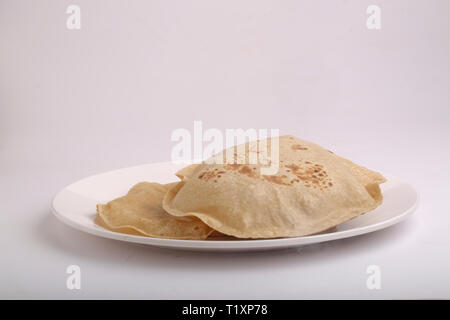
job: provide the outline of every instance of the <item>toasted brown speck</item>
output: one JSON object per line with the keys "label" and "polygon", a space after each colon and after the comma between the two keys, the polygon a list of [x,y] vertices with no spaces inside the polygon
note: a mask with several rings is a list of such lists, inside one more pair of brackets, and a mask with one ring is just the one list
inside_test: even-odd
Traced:
{"label": "toasted brown speck", "polygon": [[256,177],[255,173],[247,166],[242,166],[240,170],[239,169],[239,173],[241,173],[246,175],[250,177]]}
{"label": "toasted brown speck", "polygon": [[308,150],[308,148],[299,144],[294,144],[296,145],[293,145],[292,144],[291,149],[296,150]]}
{"label": "toasted brown speck", "polygon": [[284,182],[282,177],[273,175],[263,175],[263,178],[268,181],[274,183],[282,185],[289,185],[288,183]]}
{"label": "toasted brown speck", "polygon": [[239,169],[241,165],[239,164],[227,164],[225,167],[225,169],[231,170],[235,170]]}
{"label": "toasted brown speck", "polygon": [[292,165],[286,165],[286,168],[288,168],[295,172],[296,171],[300,169],[300,167],[294,164],[290,164]]}
{"label": "toasted brown speck", "polygon": [[216,173],[212,170],[213,171],[206,171],[202,173],[198,176],[198,178],[205,181],[209,181],[211,179],[216,177]]}

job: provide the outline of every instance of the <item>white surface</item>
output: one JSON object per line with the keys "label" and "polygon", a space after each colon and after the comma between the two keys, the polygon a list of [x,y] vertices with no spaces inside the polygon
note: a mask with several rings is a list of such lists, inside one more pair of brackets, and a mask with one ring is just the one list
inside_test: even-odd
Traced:
{"label": "white surface", "polygon": [[146,181],[165,183],[177,181],[175,173],[184,166],[167,163],[149,164],[116,170],[85,178],[70,185],[60,190],[53,200],[51,208],[56,217],[66,224],[74,228],[96,236],[123,241],[144,244],[157,247],[198,251],[224,252],[239,251],[259,251],[273,249],[285,249],[356,236],[383,229],[396,224],[404,220],[418,207],[418,196],[415,190],[406,183],[394,177],[385,175],[388,181],[380,186],[384,197],[383,204],[374,210],[340,225],[330,231],[315,235],[292,238],[274,239],[229,241],[160,239],[112,232],[95,224],[96,208],[97,203],[105,203],[120,196],[124,196],[129,188],[139,182]]}
{"label": "white surface", "polygon": [[[66,8],[72,1],[24,1],[2,0],[0,6],[0,224],[0,298],[290,298],[450,298],[450,209],[449,205],[450,157],[450,0],[378,0],[382,13],[382,28],[378,31],[366,30],[367,6],[375,2],[353,1],[282,1],[256,0],[234,1],[124,1],[76,0],[82,11],[82,28],[78,31],[66,30]],[[400,177],[414,186],[422,197],[420,207],[408,220],[390,228],[358,237],[282,251],[242,254],[215,254],[180,252],[109,240],[85,234],[62,224],[49,211],[51,200],[56,192],[73,181],[101,172],[136,165],[170,160],[170,134],[176,128],[192,129],[194,120],[202,120],[206,128],[280,128],[280,134],[292,134],[318,143],[362,165]],[[82,290],[66,289],[66,267],[73,264],[79,265],[82,272]],[[377,264],[381,270],[382,290],[368,290],[366,268]]]}

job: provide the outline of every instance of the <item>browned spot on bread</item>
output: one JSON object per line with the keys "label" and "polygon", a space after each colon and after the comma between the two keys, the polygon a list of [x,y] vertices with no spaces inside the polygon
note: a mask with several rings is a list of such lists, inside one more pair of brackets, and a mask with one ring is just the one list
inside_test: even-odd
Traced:
{"label": "browned spot on bread", "polygon": [[214,178],[214,182],[217,182],[217,179],[222,177],[222,174],[227,173],[224,171],[218,171],[218,169],[216,167],[215,169],[207,170],[201,173],[198,177],[200,179],[204,181],[208,181]]}
{"label": "browned spot on bread", "polygon": [[299,144],[295,144],[291,146],[291,149],[296,150],[308,150],[308,148]]}
{"label": "browned spot on bread", "polygon": [[198,176],[199,179],[206,181],[208,181],[216,177],[216,172],[215,174],[214,170],[210,170],[212,171],[205,171]]}
{"label": "browned spot on bread", "polygon": [[246,175],[253,178],[257,178],[258,177],[256,173],[247,165],[239,164],[229,164],[225,166],[225,169],[230,170],[237,171],[242,174]]}
{"label": "browned spot on bread", "polygon": [[323,190],[326,186],[331,181],[323,168],[323,165],[318,164],[314,164],[310,161],[306,161],[302,164],[297,165],[293,163],[285,166],[287,168],[286,172],[292,172],[293,175],[295,175],[296,179],[290,179],[293,183],[301,181],[305,186],[310,187],[317,187]]}
{"label": "browned spot on bread", "polygon": [[238,170],[241,166],[240,164],[236,164],[232,163],[234,164],[229,164],[225,165],[225,169],[230,170]]}
{"label": "browned spot on bread", "polygon": [[244,165],[244,167],[243,165],[239,171],[239,173],[244,174],[250,177],[257,177],[255,173],[251,170],[251,168],[246,165]]}
{"label": "browned spot on bread", "polygon": [[298,162],[286,164],[282,164],[281,167],[285,169],[285,174],[277,175],[266,175],[260,176],[257,167],[244,164],[240,164],[234,163],[225,165],[222,170],[217,168],[207,170],[201,173],[197,178],[207,181],[218,182],[218,179],[222,178],[224,174],[230,171],[245,175],[251,178],[264,180],[276,184],[290,186],[296,183],[302,183],[305,187],[319,189],[323,191],[329,187],[333,186],[332,181],[325,170],[323,165],[309,161],[299,160]]}
{"label": "browned spot on bread", "polygon": [[286,165],[286,168],[288,168],[295,172],[296,171],[300,169],[300,167],[294,164],[289,164],[291,165]]}
{"label": "browned spot on bread", "polygon": [[[289,186],[289,184],[284,181],[282,177],[273,175],[263,175],[263,178],[268,181],[276,184],[285,185]],[[286,177],[285,175],[284,177]]]}

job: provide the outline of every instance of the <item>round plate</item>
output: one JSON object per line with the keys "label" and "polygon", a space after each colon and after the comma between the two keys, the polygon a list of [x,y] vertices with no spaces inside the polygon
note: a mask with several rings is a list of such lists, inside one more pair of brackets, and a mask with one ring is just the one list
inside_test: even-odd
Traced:
{"label": "round plate", "polygon": [[149,164],[117,170],[85,178],[62,189],[55,197],[52,203],[52,212],[64,223],[79,230],[95,235],[107,238],[150,245],[160,247],[189,250],[220,251],[250,251],[286,248],[345,238],[359,235],[382,229],[395,224],[403,220],[415,210],[418,204],[418,194],[410,185],[392,176],[385,176],[389,180],[381,186],[384,198],[383,204],[374,210],[342,224],[327,232],[309,236],[260,240],[186,240],[164,239],[124,234],[110,231],[95,224],[94,219],[96,215],[96,204],[108,202],[113,199],[124,195],[136,182],[147,181],[165,183],[177,181],[177,177],[173,174],[183,166],[168,162],[164,163]]}

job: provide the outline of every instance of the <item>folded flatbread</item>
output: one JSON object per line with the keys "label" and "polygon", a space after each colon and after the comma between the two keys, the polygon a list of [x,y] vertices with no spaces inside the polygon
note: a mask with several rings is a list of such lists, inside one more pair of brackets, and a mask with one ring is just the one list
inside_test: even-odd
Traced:
{"label": "folded flatbread", "polygon": [[230,163],[226,156],[236,153],[239,148],[231,148],[215,155],[215,159],[224,159],[225,164],[215,163],[211,160],[198,164],[189,166],[179,171],[177,175],[182,181],[171,186],[163,201],[163,209],[173,216],[180,217],[196,217],[213,229],[224,234],[240,238],[270,238],[303,236],[321,232],[374,209],[382,203],[382,196],[379,185],[387,180],[380,174],[355,164],[313,143],[290,136],[284,136],[265,140],[269,150],[276,146],[279,150],[276,174],[264,174],[263,168],[275,160],[266,152],[254,148],[254,144],[245,143],[245,159],[251,159],[251,154],[266,157],[256,164],[244,163]]}
{"label": "folded flatbread", "polygon": [[164,211],[162,207],[162,199],[166,192],[177,183],[163,185],[158,183],[141,182],[132,187],[127,195],[113,200],[106,204],[101,204],[97,205],[97,212],[96,223],[110,230],[117,232],[161,238],[204,240],[214,231],[195,216],[183,218],[173,216]]}

